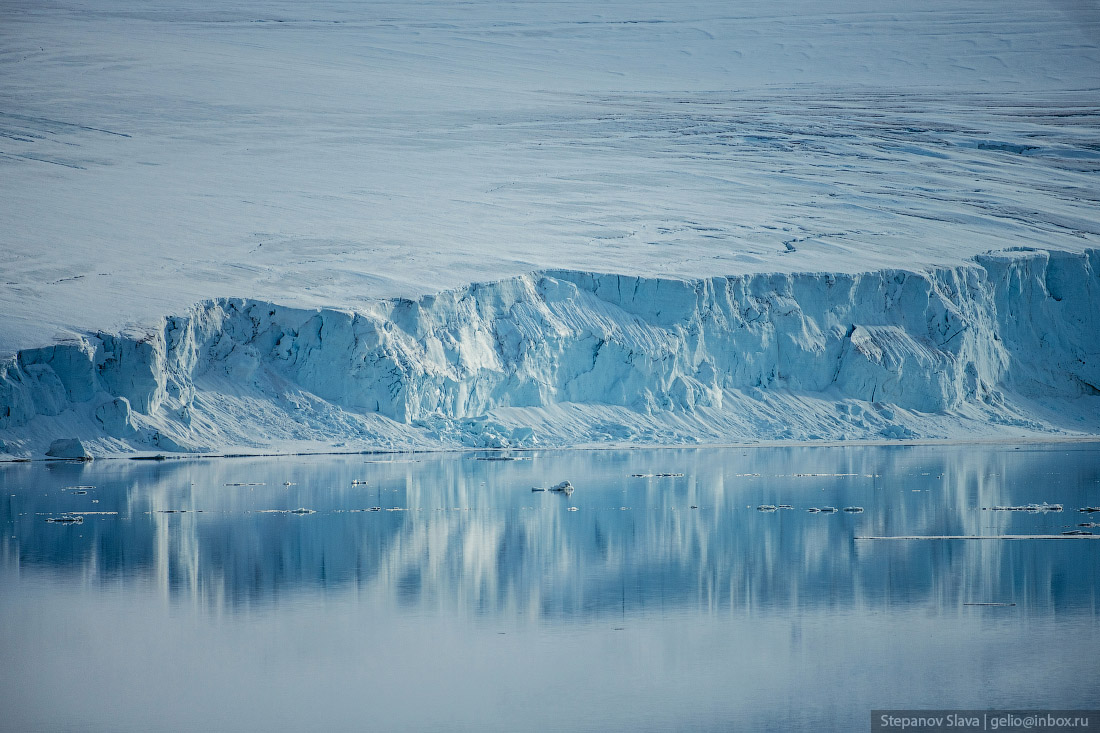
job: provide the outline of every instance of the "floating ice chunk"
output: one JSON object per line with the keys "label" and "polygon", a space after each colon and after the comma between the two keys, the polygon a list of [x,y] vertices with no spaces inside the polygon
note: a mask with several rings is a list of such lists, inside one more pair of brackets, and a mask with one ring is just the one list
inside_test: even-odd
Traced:
{"label": "floating ice chunk", "polygon": [[76,515],[63,515],[59,517],[51,517],[46,520],[48,523],[69,524],[82,524],[84,520],[82,516]]}
{"label": "floating ice chunk", "polygon": [[568,495],[574,492],[574,488],[570,482],[566,480],[548,489],[553,492],[560,492],[564,493]]}
{"label": "floating ice chunk", "polygon": [[1049,504],[1045,502],[1041,504],[1031,504],[1019,506],[995,506],[990,509],[994,511],[1019,511],[1036,513],[1039,512],[1062,512],[1064,507],[1060,504]]}
{"label": "floating ice chunk", "polygon": [[92,458],[80,440],[76,438],[65,438],[54,440],[51,444],[46,455],[53,458],[88,460]]}

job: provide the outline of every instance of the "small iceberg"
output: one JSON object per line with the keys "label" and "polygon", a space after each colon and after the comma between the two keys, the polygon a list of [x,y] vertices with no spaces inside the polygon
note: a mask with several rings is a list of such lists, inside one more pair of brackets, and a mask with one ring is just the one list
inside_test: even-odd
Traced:
{"label": "small iceberg", "polygon": [[71,459],[88,461],[93,458],[78,438],[64,438],[53,441],[46,453],[47,457],[52,458]]}
{"label": "small iceberg", "polygon": [[548,489],[553,492],[560,492],[568,495],[573,494],[574,488],[570,482],[566,480]]}

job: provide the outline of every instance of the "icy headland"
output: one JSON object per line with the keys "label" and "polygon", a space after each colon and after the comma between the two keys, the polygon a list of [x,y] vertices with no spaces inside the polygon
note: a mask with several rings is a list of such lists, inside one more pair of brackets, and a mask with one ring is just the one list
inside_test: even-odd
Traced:
{"label": "icy headland", "polygon": [[58,438],[79,437],[93,453],[309,446],[347,449],[479,446],[498,447],[621,442],[656,443],[1032,436],[1100,432],[1100,249],[1077,254],[1030,250],[989,253],[968,266],[910,272],[767,274],[680,280],[552,270],[411,299],[390,299],[363,310],[299,309],[234,298],[206,302],[148,332],[99,333],[66,343],[22,351],[0,367],[0,436],[10,454],[39,456]]}
{"label": "icy headland", "polygon": [[1096,389],[1100,13],[1079,0],[738,0],[523,0],[379,0],[375,2],[264,0],[5,0],[0,15],[0,454],[63,457],[133,451],[372,448],[1040,436],[1100,433]]}

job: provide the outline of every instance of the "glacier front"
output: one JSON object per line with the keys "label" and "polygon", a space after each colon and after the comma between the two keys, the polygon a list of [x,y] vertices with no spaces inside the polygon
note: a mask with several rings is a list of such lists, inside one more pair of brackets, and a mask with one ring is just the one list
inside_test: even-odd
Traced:
{"label": "glacier front", "polygon": [[919,270],[889,269],[860,273],[768,273],[686,279],[547,270],[410,299],[383,299],[356,310],[293,308],[254,299],[208,300],[149,329],[92,333],[41,348],[24,349],[0,365],[0,449],[9,456],[42,457],[56,439],[79,438],[93,455],[251,450],[382,450],[442,448],[868,440],[979,439],[1100,434],[1100,249],[1076,253],[1016,248],[980,255],[967,265]]}

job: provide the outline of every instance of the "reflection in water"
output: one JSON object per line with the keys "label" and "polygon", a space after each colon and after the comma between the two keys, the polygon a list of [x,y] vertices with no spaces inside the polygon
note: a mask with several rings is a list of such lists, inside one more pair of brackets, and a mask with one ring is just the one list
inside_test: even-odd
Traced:
{"label": "reflection in water", "polygon": [[[480,461],[468,456],[372,459],[362,457],[27,464],[8,466],[2,475],[7,499],[0,510],[2,561],[30,574],[47,568],[78,575],[85,582],[152,579],[173,595],[233,606],[277,603],[281,596],[347,586],[383,588],[402,607],[463,609],[479,613],[576,617],[677,606],[697,610],[883,606],[926,603],[1003,602],[1093,613],[1097,605],[1097,552],[1089,542],[1061,542],[1052,547],[1002,542],[867,543],[854,536],[1056,534],[1075,527],[1077,506],[1100,503],[1100,463],[1092,446],[1056,450],[889,448],[800,448],[525,454],[523,461]],[[983,507],[1044,501],[1065,503],[1066,512],[1041,515],[985,511]],[[86,511],[84,525],[61,527],[44,524],[47,516]],[[579,487],[572,496],[530,490],[565,478]],[[811,514],[808,507],[865,507],[862,514]],[[795,507],[770,513],[755,508],[768,503]],[[682,477],[634,477],[674,470]],[[95,485],[83,496],[65,487]],[[299,507],[315,510],[311,515],[287,513]]]}
{"label": "reflection in water", "polygon": [[[527,461],[477,460],[477,454],[15,464],[0,467],[0,656],[42,677],[0,677],[0,683],[25,685],[25,701],[44,697],[54,714],[25,702],[0,704],[0,713],[26,726],[71,727],[91,713],[91,728],[141,729],[154,711],[115,699],[118,684],[103,682],[98,695],[67,707],[40,691],[75,661],[96,666],[117,653],[112,669],[133,671],[129,683],[170,711],[181,728],[211,724],[199,710],[239,710],[231,728],[345,727],[361,713],[343,699],[345,680],[371,699],[378,729],[527,728],[606,729],[687,727],[816,729],[822,720],[865,727],[869,707],[1021,705],[1020,689],[1034,692],[1034,705],[1089,706],[1081,691],[1100,689],[1097,673],[1061,673],[1058,656],[1096,653],[1100,540],[873,542],[856,536],[1059,534],[1088,519],[1074,509],[1100,503],[1100,449],[1089,444],[1042,447],[857,447],[517,453]],[[328,685],[309,693],[326,704],[325,714],[286,709],[285,700],[301,693],[303,664]],[[269,700],[266,714],[238,696],[197,705],[251,679],[267,681],[246,700]],[[437,714],[424,709],[409,687],[430,679],[442,701]],[[1037,514],[982,509],[1041,502],[1062,503],[1066,511]],[[568,479],[577,489],[572,495],[530,491]],[[78,627],[105,637],[103,647],[65,635]],[[79,526],[46,523],[65,512],[86,512]],[[864,508],[863,513],[809,513],[823,506]],[[1037,685],[1033,656],[1052,653]],[[233,681],[185,669],[211,664]],[[151,681],[164,669],[180,670],[170,684]],[[631,703],[608,707],[596,689]],[[472,658],[490,659],[470,678]],[[549,688],[567,696],[567,702],[542,696]],[[30,645],[58,645],[43,655]],[[141,661],[152,647],[163,656]],[[757,511],[764,504],[794,508]]]}

